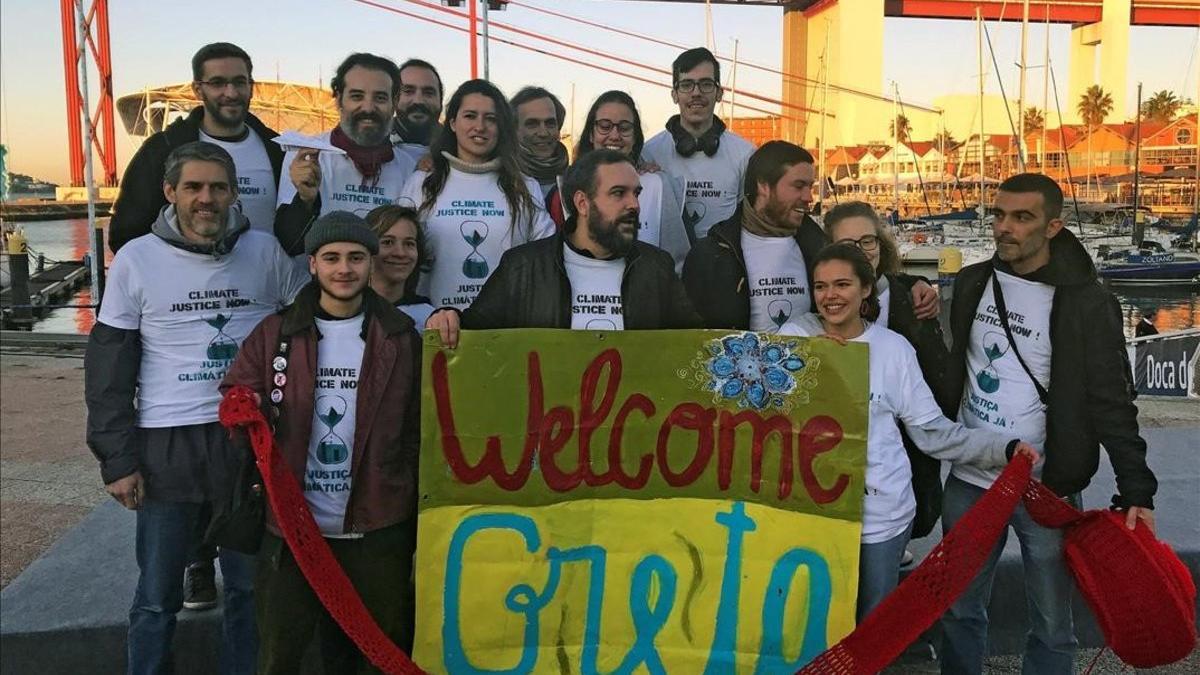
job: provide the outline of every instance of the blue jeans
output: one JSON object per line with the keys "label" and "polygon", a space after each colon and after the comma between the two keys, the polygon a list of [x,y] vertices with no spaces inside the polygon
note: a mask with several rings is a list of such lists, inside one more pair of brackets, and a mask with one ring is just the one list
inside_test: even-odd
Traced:
{"label": "blue jeans", "polygon": [[899,582],[900,565],[904,551],[911,537],[912,529],[912,521],[903,532],[888,540],[876,543],[861,543],[860,548],[860,559],[856,618],[858,624],[895,589]]}
{"label": "blue jeans", "polygon": [[[128,674],[171,672],[172,667],[172,644],[177,614],[182,608],[184,571],[196,543],[196,524],[203,505],[198,503],[170,502],[146,499],[136,513],[136,557],[140,573],[129,620],[128,641]],[[254,557],[222,549],[219,554],[224,590],[223,623],[223,643],[221,651],[221,672],[228,674],[254,673],[257,645],[253,595]]]}
{"label": "blue jeans", "polygon": [[[1022,667],[1022,675],[1054,675],[1071,673],[1077,645],[1073,630],[1071,603],[1073,582],[1064,560],[1062,530],[1042,527],[1035,523],[1022,504],[1018,505],[1008,523],[1016,533],[1021,546],[1029,626]],[[980,572],[942,619],[944,641],[941,656],[941,672],[946,675],[981,674],[988,641],[988,608],[996,567],[1009,534],[1006,527]],[[949,530],[976,502],[986,490],[951,476],[946,483],[943,500],[943,533]]]}

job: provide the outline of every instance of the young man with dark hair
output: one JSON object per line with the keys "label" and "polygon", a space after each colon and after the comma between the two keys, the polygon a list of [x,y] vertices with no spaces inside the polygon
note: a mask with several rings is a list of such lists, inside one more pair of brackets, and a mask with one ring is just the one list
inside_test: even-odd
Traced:
{"label": "young man with dark hair", "polygon": [[[958,408],[958,418],[967,428],[1002,429],[1043,450],[1044,464],[1035,467],[1035,475],[1060,496],[1075,501],[1097,471],[1101,443],[1109,454],[1119,493],[1113,497],[1113,506],[1126,512],[1125,523],[1131,530],[1139,520],[1154,530],[1153,499],[1158,484],[1146,461],[1146,443],[1140,436],[1119,306],[1114,296],[1099,283],[1091,258],[1061,220],[1062,191],[1053,180],[1041,174],[1018,174],[1001,183],[991,210],[996,252],[991,260],[963,268],[956,281],[950,319],[953,344],[946,371],[947,398]],[[1024,656],[1024,673],[1051,674],[1072,672],[1076,647],[1071,610],[1072,580],[1064,562],[1062,530],[1042,527],[1019,504],[1009,523],[1020,539],[1030,628]],[[943,618],[942,673],[980,673],[987,650],[987,608],[996,566],[1007,537],[1007,528],[981,572]],[[947,532],[977,502],[999,473],[955,465],[945,486],[942,525]]]}
{"label": "young man with dark hair", "polygon": [[109,245],[114,253],[130,240],[148,233],[166,202],[161,188],[165,161],[172,150],[184,144],[200,140],[219,145],[232,155],[238,168],[239,183],[236,187],[241,209],[254,229],[273,232],[276,192],[284,154],[281,148],[269,140],[279,135],[249,112],[254,87],[251,58],[240,48],[230,43],[214,43],[203,46],[192,58],[192,89],[201,104],[184,117],[146,139],[127,165],[108,231]]}
{"label": "young man with dark hair", "polygon": [[[526,328],[567,328],[581,330],[644,330],[700,327],[699,321],[675,272],[673,259],[662,249],[637,241],[640,184],[638,174],[627,155],[605,148],[586,154],[569,169],[563,182],[563,194],[568,195],[573,208],[562,233],[508,250],[474,302],[461,315],[462,329]],[[445,345],[456,346],[460,321],[458,311],[444,308],[431,316],[426,328],[438,330]]]}
{"label": "young man with dark hair", "polygon": [[[256,392],[275,420],[275,446],[302,486],[308,509],[341,567],[384,634],[404,650],[411,651],[413,620],[409,583],[415,547],[421,348],[412,320],[369,288],[372,257],[379,249],[378,238],[363,219],[351,213],[337,210],[318,217],[304,238],[313,280],[284,311],[268,317],[252,331],[220,388],[246,386]],[[302,671],[302,660],[316,633],[324,673],[362,673],[367,661],[324,608],[297,565],[295,554],[280,537],[279,519],[296,515],[270,512],[258,560],[255,597],[260,639],[259,674],[290,674]]]}
{"label": "young man with dark hair", "polygon": [[[88,409],[87,443],[100,462],[105,489],[123,506],[137,511],[137,557],[139,577],[128,628],[128,673],[159,673],[170,669],[175,618],[183,603],[182,581],[186,565],[200,539],[207,507],[221,499],[235,479],[236,456],[217,418],[218,384],[252,326],[290,300],[305,282],[272,235],[252,229],[243,214],[233,208],[238,180],[233,158],[219,146],[197,141],[175,148],[166,161],[162,188],[167,202],[150,232],[129,242],[114,257],[97,323],[90,334],[85,364],[85,397]],[[243,554],[224,550],[219,553],[225,587],[223,673],[247,673],[253,669],[256,645],[250,562]]]}
{"label": "young man with dark hair", "polygon": [[569,157],[567,149],[560,141],[560,132],[565,119],[565,108],[556,96],[544,88],[532,86],[522,88],[511,100],[510,104],[517,122],[517,133],[522,171],[537,180],[541,189],[541,197],[549,214],[557,226],[562,227],[565,221],[565,214],[560,194],[560,181],[567,168]]}
{"label": "young man with dark hair", "polygon": [[643,160],[656,164],[669,175],[682,179],[685,188],[683,218],[692,245],[707,234],[710,227],[732,215],[741,199],[746,163],[755,149],[751,143],[727,130],[723,122],[714,115],[715,106],[724,93],[720,83],[720,67],[714,55],[704,47],[684,51],[674,62],[672,68],[673,79],[672,100],[678,105],[679,113],[668,120],[666,129],[647,141],[642,153]]}
{"label": "young man with dark hair", "polygon": [[406,152],[396,152],[390,138],[397,101],[401,90],[400,70],[390,59],[368,53],[352,53],[338,67],[330,84],[340,117],[338,126],[316,140],[323,148],[302,148],[288,152],[283,161],[289,176],[279,184],[275,232],[284,248],[293,256],[302,253],[306,229],[316,216],[337,210],[346,210],[364,216],[377,206],[394,203],[400,195],[405,182],[415,167],[415,160]]}
{"label": "young man with dark hair", "polygon": [[429,147],[438,128],[443,105],[444,88],[439,74],[433,65],[423,60],[414,58],[406,61],[399,66],[400,86],[390,142],[417,162],[429,153]]}
{"label": "young man with dark hair", "polygon": [[[751,155],[745,171],[744,196],[732,217],[711,227],[707,236],[691,248],[683,268],[683,280],[694,306],[700,311],[706,327],[775,332],[793,317],[812,310],[812,270],[809,262],[828,241],[824,232],[809,215],[815,178],[814,158],[807,150],[786,141],[769,141]],[[937,315],[937,293],[923,280],[913,287],[913,300],[919,319]]]}

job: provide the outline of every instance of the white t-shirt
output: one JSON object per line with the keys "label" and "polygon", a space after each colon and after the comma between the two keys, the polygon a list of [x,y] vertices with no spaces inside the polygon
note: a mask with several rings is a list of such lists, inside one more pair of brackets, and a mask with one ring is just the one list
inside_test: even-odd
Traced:
{"label": "white t-shirt", "polygon": [[110,268],[99,321],[114,328],[141,331],[142,353],[138,377],[138,426],[144,428],[172,427],[213,422],[218,419],[219,384],[246,336],[262,319],[290,301],[310,279],[293,265],[273,235],[252,230],[243,233],[231,253],[220,257],[181,250],[150,233],[134,239],[117,253]]}
{"label": "white t-shirt", "polygon": [[[352,212],[364,218],[376,206],[395,203],[409,177],[415,168],[415,160],[405,152],[395,151],[393,160],[384,164],[377,182],[373,184],[365,183],[362,176],[348,155],[331,152],[319,152],[317,156],[321,174],[319,191],[321,212],[317,215],[339,210]],[[289,169],[298,152],[293,150],[285,154],[278,193],[278,205],[291,203],[295,197],[296,190],[288,175]],[[318,137],[324,141],[329,142],[330,131]]]}
{"label": "white t-shirt", "polygon": [[303,491],[310,510],[322,534],[328,536],[343,535],[346,511],[349,501],[352,482],[351,472],[355,433],[357,392],[365,347],[362,337],[363,319],[360,315],[342,320],[316,319],[316,326],[321,336],[318,345],[317,368],[314,392],[314,415],[303,484]]}
{"label": "white t-shirt", "polygon": [[639,176],[642,191],[639,196],[640,226],[637,236],[638,240],[658,247],[662,246],[662,227],[663,191],[664,187],[662,176],[654,173],[644,173]]}
{"label": "white t-shirt", "polygon": [[675,150],[675,142],[670,133],[664,130],[647,141],[642,151],[642,159],[657,164],[668,174],[682,178],[684,182],[684,194],[683,217],[685,226],[693,229],[697,239],[704,237],[711,226],[730,217],[735,210],[742,195],[744,174],[748,159],[755,149],[750,142],[728,131],[722,134],[717,152],[711,158],[699,151],[686,159]]}
{"label": "white t-shirt", "polygon": [[415,328],[418,334],[423,334],[425,326],[425,322],[435,309],[428,303],[413,303],[415,304],[397,305],[396,308],[408,315],[416,323]]}
{"label": "white t-shirt", "polygon": [[750,306],[750,330],[776,333],[784,323],[810,310],[811,306],[806,267],[801,249],[793,237],[763,237],[743,230],[741,244],[747,271]]}
{"label": "white t-shirt", "polygon": [[875,287],[880,306],[880,313],[876,323],[885,328],[889,327],[890,303],[890,283],[886,277],[880,276],[877,280]]}
{"label": "white t-shirt", "polygon": [[275,216],[277,205],[277,192],[275,176],[262,139],[248,127],[245,139],[234,142],[214,138],[200,130],[199,139],[223,147],[232,157],[237,171],[239,200],[242,212],[248,219],[252,228],[273,234]]}
{"label": "white t-shirt", "polygon": [[[418,291],[430,298],[435,307],[451,306],[461,310],[470,305],[498,264],[503,253],[515,246],[553,234],[556,228],[539,198],[540,188],[534,179],[525,176],[526,186],[533,198],[535,210],[513,225],[508,202],[493,173],[473,174],[451,168],[442,192],[430,209],[421,215],[427,249],[433,257],[433,270],[421,277]],[[418,170],[409,178],[402,195],[418,206],[424,201],[422,184],[428,174]]]}
{"label": "white t-shirt", "polygon": [[601,260],[582,255],[563,243],[564,262],[571,289],[572,307],[571,329],[576,330],[624,330],[623,301],[621,289],[626,263],[625,259]]}
{"label": "white t-shirt", "polygon": [[[866,330],[852,341],[868,344],[870,398],[867,449],[866,492],[864,500],[862,543],[879,543],[898,536],[915,517],[916,503],[911,484],[912,472],[898,424],[919,426],[941,417],[941,411],[921,373],[914,348],[902,336],[875,323],[866,322]],[[805,312],[796,322],[782,327],[780,334],[816,336],[825,332],[817,315]]]}
{"label": "white t-shirt", "polygon": [[[968,370],[958,419],[965,427],[1002,431],[1042,450],[1046,437],[1046,406],[1040,402],[1036,388],[1016,357],[999,319],[990,277],[973,318],[966,354]],[[1050,317],[1055,288],[1051,285],[1030,281],[997,271],[1009,318],[1009,324],[1021,356],[1044,387],[1049,388],[1051,360]],[[988,488],[1000,474],[999,470],[986,470],[971,466],[954,466],[952,472],[956,477],[979,487]],[[1035,467],[1035,474],[1039,474],[1043,464]]]}

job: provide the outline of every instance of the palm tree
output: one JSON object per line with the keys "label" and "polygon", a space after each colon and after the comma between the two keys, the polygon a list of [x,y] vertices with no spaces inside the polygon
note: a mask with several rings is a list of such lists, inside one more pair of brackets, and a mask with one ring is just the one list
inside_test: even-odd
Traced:
{"label": "palm tree", "polygon": [[1077,110],[1082,120],[1088,129],[1088,164],[1087,185],[1090,190],[1090,180],[1093,168],[1092,147],[1092,138],[1095,128],[1102,124],[1107,116],[1113,111],[1113,101],[1111,95],[1106,92],[1098,85],[1091,85],[1081,96],[1077,106]]}
{"label": "palm tree", "polygon": [[[890,137],[894,139],[897,143],[905,143],[909,141],[912,129],[911,124],[905,115],[900,114],[896,116],[895,120],[889,122],[888,131]],[[899,132],[897,135],[897,127]]]}
{"label": "palm tree", "polygon": [[1142,103],[1141,112],[1142,116],[1149,121],[1164,123],[1172,121],[1185,102],[1169,90],[1159,90],[1149,99]]}
{"label": "palm tree", "polygon": [[1034,107],[1030,107],[1025,110],[1023,117],[1023,127],[1025,135],[1038,132],[1045,128],[1045,114],[1041,109]]}
{"label": "palm tree", "polygon": [[936,135],[933,140],[936,145],[943,150],[943,154],[950,152],[959,145],[959,142],[955,139],[950,131],[943,130]]}

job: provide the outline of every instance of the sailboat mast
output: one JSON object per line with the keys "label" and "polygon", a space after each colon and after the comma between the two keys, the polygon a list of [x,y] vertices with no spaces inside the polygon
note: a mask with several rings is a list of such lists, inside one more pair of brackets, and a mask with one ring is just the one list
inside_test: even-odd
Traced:
{"label": "sailboat mast", "polygon": [[1140,81],[1137,87],[1137,104],[1135,130],[1135,157],[1132,204],[1134,221],[1133,226],[1133,246],[1141,247],[1144,235],[1144,222],[1139,210],[1140,197],[1139,192],[1140,153],[1141,145],[1141,129],[1142,85]]}
{"label": "sailboat mast", "polygon": [[[1047,4],[1045,11],[1045,37],[1043,67],[1043,111],[1042,136],[1039,157],[1039,163],[1042,173],[1046,173],[1045,159],[1046,155],[1047,133],[1049,113],[1048,103],[1049,99],[1049,58],[1050,34],[1049,9]],[[1060,119],[1058,124],[1062,125],[1063,121]]]}
{"label": "sailboat mast", "polygon": [[[819,173],[818,178],[820,182],[818,203],[823,205],[823,201],[825,197],[826,181],[826,127],[828,83],[828,48],[830,31],[826,25],[825,44],[821,59],[822,63],[822,98],[820,122],[820,136],[818,140],[819,162]],[[821,207],[823,213],[823,206]]]}
{"label": "sailboat mast", "polygon": [[898,115],[898,86],[893,80],[893,135],[892,158],[894,199],[894,206],[897,220],[900,216],[899,171],[899,152],[898,150],[900,142],[899,138],[901,131],[900,121]]}
{"label": "sailboat mast", "polygon": [[976,11],[977,32],[979,115],[980,122],[978,138],[979,168],[979,203],[977,207],[977,211],[980,227],[983,223],[983,213],[985,176],[984,105],[984,92],[983,23],[981,9],[977,6]]}
{"label": "sailboat mast", "polygon": [[1030,0],[1023,0],[1023,17],[1021,29],[1021,44],[1019,70],[1019,85],[1017,111],[1018,160],[1022,173],[1026,168],[1026,158],[1025,137],[1026,127],[1024,119],[1026,86],[1027,56],[1027,41]]}

